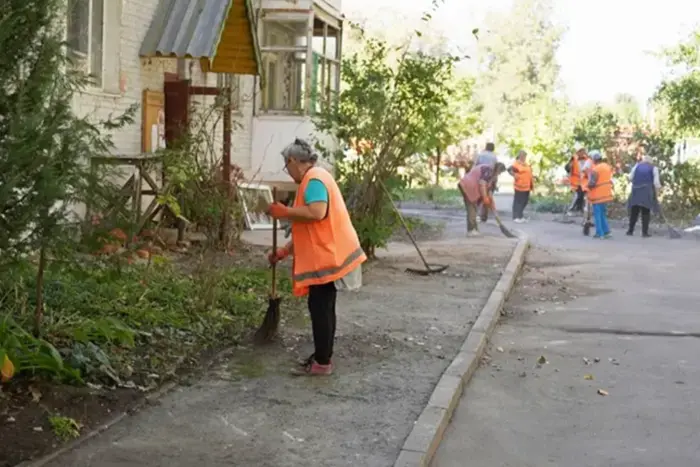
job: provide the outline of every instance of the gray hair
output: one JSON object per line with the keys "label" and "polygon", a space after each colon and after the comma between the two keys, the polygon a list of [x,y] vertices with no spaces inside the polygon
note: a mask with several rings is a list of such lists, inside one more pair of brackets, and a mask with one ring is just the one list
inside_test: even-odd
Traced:
{"label": "gray hair", "polygon": [[644,162],[649,164],[653,164],[653,159],[651,156],[647,155],[643,155],[641,159],[643,163]]}
{"label": "gray hair", "polygon": [[318,159],[318,155],[314,151],[309,143],[302,139],[297,138],[282,150],[281,154],[286,162],[292,157],[300,162],[316,163]]}

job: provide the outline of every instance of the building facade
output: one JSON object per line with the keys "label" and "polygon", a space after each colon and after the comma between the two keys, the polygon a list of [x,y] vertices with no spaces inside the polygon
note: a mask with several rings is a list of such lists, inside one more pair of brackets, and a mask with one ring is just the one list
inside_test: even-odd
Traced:
{"label": "building facade", "polygon": [[[189,80],[190,86],[232,88],[231,163],[241,167],[249,180],[271,183],[288,181],[279,153],[294,137],[317,138],[311,120],[314,113],[335,98],[339,85],[342,20],[339,1],[307,0],[70,0],[67,22],[67,40],[73,57],[94,77],[94,84],[75,99],[77,113],[103,119],[119,115],[135,104],[140,107],[133,124],[116,130],[113,135],[116,155],[131,156],[149,152],[165,144],[165,83],[174,80]],[[242,63],[248,42],[255,50],[257,67]],[[215,95],[191,96],[192,101],[206,106],[214,103]],[[222,128],[216,128],[216,140],[223,139]],[[241,9],[247,17],[233,17]],[[251,42],[244,38],[252,32],[255,36]]]}

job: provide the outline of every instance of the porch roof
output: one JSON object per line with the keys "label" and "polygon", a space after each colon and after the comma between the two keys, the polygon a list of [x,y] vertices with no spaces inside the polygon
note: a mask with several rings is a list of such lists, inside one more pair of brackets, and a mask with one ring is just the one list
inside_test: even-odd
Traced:
{"label": "porch roof", "polygon": [[261,61],[253,8],[250,0],[160,0],[148,31],[141,45],[140,57],[167,57],[200,59],[208,71],[241,74],[261,74]]}

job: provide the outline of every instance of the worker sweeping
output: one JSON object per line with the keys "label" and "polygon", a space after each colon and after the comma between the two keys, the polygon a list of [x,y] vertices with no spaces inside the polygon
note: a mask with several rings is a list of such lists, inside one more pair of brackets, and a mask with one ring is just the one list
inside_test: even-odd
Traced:
{"label": "worker sweeping", "polygon": [[588,195],[590,203],[592,207],[596,234],[595,233],[594,238],[603,238],[607,239],[612,238],[607,217],[607,204],[613,200],[613,170],[610,165],[603,161],[602,154],[598,151],[591,151],[591,158],[593,161],[593,166],[590,173],[588,186],[589,190]]}
{"label": "worker sweeping", "polygon": [[[493,168],[498,161],[495,151],[495,143],[490,142],[485,145],[485,149],[476,158],[474,162],[474,166],[481,165],[489,165]],[[488,221],[489,207],[481,204],[478,220],[484,223]],[[497,192],[497,179],[494,179],[488,189],[489,199],[496,190]]]}
{"label": "worker sweeping", "polygon": [[577,150],[566,166],[566,170],[569,175],[569,183],[573,196],[572,202],[567,211],[567,215],[571,216],[576,212],[584,212],[585,202],[585,190],[584,186],[585,182],[584,177],[585,167],[589,159],[588,155],[585,148],[577,146]]}
{"label": "worker sweeping", "polygon": [[463,177],[458,184],[458,188],[462,194],[467,214],[467,236],[478,236],[479,234],[477,219],[477,211],[480,204],[491,210],[495,209],[493,198],[489,190],[498,178],[500,174],[505,171],[505,164],[498,162],[493,165],[489,164],[484,164],[476,165],[467,173]]}
{"label": "worker sweeping", "polygon": [[306,141],[297,139],[282,151],[286,171],[299,186],[292,208],[277,202],[270,205],[267,212],[273,218],[290,220],[292,227],[292,240],[285,246],[270,253],[268,260],[273,264],[293,255],[293,291],[296,296],[308,296],[308,307],[310,313],[315,352],[302,364],[302,369],[294,374],[315,376],[332,374],[333,368],[332,359],[336,328],[336,296],[339,288],[357,288],[351,279],[366,259],[339,188],[331,174],[323,168],[316,167],[317,155]]}
{"label": "worker sweeping", "polygon": [[634,230],[641,213],[642,227],[642,237],[647,238],[651,236],[649,231],[651,212],[659,212],[659,207],[657,195],[660,191],[661,187],[660,177],[658,167],[653,164],[653,159],[647,155],[642,155],[641,160],[632,169],[629,175],[629,179],[632,183],[631,192],[628,201],[628,208],[630,212],[629,228],[626,234],[630,236],[634,235]]}
{"label": "worker sweeping", "polygon": [[527,154],[524,150],[520,150],[516,160],[508,170],[509,174],[514,177],[514,192],[512,209],[514,222],[519,223],[525,222],[524,211],[529,202],[530,194],[534,187],[532,169],[526,162]]}

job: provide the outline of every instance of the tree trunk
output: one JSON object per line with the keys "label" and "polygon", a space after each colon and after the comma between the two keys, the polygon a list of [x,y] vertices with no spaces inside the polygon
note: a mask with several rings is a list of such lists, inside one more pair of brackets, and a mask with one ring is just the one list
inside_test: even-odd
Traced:
{"label": "tree trunk", "polygon": [[44,279],[46,264],[46,247],[42,244],[39,255],[39,261],[36,278],[36,285],[35,294],[36,304],[34,320],[34,333],[36,337],[40,337],[43,325],[44,309],[44,297],[43,295]]}
{"label": "tree trunk", "polygon": [[436,151],[436,180],[435,185],[438,186],[440,185],[441,162],[441,152],[440,148],[437,148]]}

